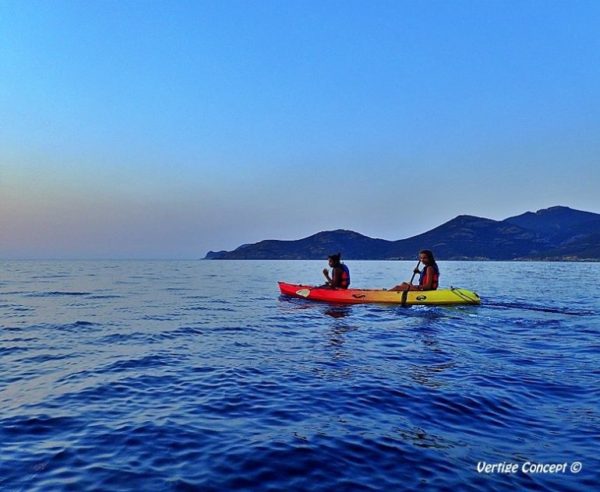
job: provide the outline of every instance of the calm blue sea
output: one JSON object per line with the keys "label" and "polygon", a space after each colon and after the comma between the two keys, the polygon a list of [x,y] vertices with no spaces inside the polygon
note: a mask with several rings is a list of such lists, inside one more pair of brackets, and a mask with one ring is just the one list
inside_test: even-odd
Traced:
{"label": "calm blue sea", "polygon": [[[401,490],[597,490],[600,474],[600,263],[441,262],[441,285],[471,288],[482,296],[483,306],[406,308],[369,305],[344,307],[280,298],[276,281],[319,283],[325,262],[303,261],[0,261],[0,490],[96,490],[241,490],[306,491]],[[389,287],[410,277],[414,262],[349,262],[354,287]],[[528,474],[520,468],[527,463],[566,465],[566,472]],[[485,464],[518,464],[517,473],[487,473],[477,470]],[[570,470],[575,462],[582,463],[579,474]]]}

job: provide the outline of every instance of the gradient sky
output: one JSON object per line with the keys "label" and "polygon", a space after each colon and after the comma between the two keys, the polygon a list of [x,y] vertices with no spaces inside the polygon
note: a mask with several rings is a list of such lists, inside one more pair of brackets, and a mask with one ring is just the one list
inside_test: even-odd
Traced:
{"label": "gradient sky", "polygon": [[0,1],[0,6],[0,258],[200,258],[206,253],[264,239],[298,239],[322,230],[344,228],[391,240],[419,234],[462,213],[498,219],[558,204],[600,213],[600,1],[164,1]]}

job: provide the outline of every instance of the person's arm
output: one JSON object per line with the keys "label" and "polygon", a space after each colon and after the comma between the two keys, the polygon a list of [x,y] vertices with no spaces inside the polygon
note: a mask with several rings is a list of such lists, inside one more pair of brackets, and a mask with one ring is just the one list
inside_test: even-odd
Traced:
{"label": "person's arm", "polygon": [[327,268],[326,268],[324,269],[323,270],[323,275],[325,276],[327,285],[332,283],[332,279],[330,277],[329,272]]}
{"label": "person's arm", "polygon": [[341,283],[342,276],[341,275],[342,269],[338,267],[332,269],[332,273],[333,277],[331,281],[331,283],[332,287],[336,288],[340,287]]}
{"label": "person's arm", "polygon": [[[395,291],[411,291],[428,290],[432,290],[433,286],[433,276],[430,274],[431,280],[430,279],[431,286],[429,289],[421,288],[421,286],[412,284],[407,282],[404,282],[391,288],[390,290]],[[421,273],[417,266],[414,270],[414,274],[418,274]],[[427,269],[428,267],[424,267]],[[426,276],[427,278],[427,273]]]}

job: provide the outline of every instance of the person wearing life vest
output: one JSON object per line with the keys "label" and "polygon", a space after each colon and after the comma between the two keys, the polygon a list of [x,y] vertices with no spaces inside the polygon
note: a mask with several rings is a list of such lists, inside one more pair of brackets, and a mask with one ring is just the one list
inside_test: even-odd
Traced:
{"label": "person wearing life vest", "polygon": [[389,290],[398,291],[404,291],[408,290],[413,291],[422,291],[435,290],[438,288],[440,272],[432,252],[429,250],[421,250],[419,253],[419,260],[424,266],[423,270],[415,269],[414,273],[419,275],[419,281],[418,285],[414,285],[411,283],[404,282],[401,284],[395,286]]}
{"label": "person wearing life vest", "polygon": [[348,268],[345,264],[341,263],[341,253],[328,256],[329,265],[332,269],[331,277],[327,268],[322,271],[326,279],[326,287],[346,289],[350,286],[350,273]]}

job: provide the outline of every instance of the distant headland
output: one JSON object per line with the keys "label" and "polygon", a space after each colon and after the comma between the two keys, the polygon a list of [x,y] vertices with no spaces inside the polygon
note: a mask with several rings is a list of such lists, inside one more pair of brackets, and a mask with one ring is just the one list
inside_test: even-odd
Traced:
{"label": "distant headland", "polygon": [[341,251],[345,260],[389,260],[414,259],[419,249],[432,249],[439,260],[503,260],[600,261],[600,214],[576,210],[561,205],[534,212],[528,212],[499,221],[467,215],[461,215],[429,231],[409,238],[393,241],[371,238],[350,230],[323,231],[299,240],[265,240],[252,244],[245,244],[232,251],[208,252],[205,259],[283,259],[290,260],[323,259],[333,252]]}

